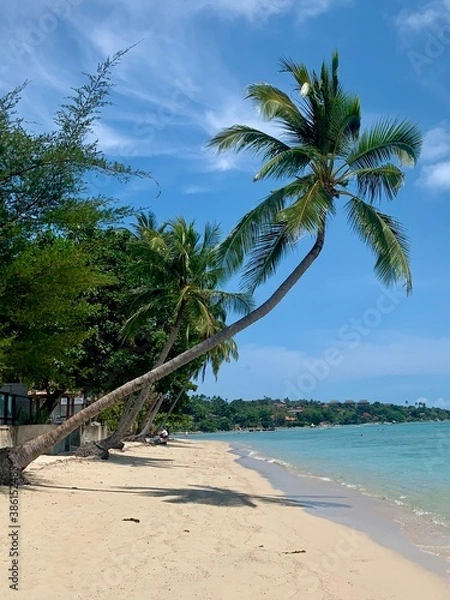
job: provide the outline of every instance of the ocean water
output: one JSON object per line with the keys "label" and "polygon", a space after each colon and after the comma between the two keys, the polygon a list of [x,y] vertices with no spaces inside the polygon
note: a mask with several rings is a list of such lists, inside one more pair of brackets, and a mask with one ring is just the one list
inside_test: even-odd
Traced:
{"label": "ocean water", "polygon": [[339,484],[387,502],[399,508],[399,521],[408,528],[416,528],[416,545],[427,545],[424,529],[428,530],[430,540],[432,533],[439,537],[441,547],[446,547],[447,557],[450,549],[450,421],[418,423],[302,428],[269,432],[210,434],[201,437],[230,442],[241,455],[279,464],[298,476],[307,475]]}

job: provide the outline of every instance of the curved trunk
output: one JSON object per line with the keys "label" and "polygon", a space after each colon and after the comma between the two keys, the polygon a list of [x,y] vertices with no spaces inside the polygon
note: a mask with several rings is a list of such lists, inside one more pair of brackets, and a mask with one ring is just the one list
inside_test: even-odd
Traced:
{"label": "curved trunk", "polygon": [[146,437],[157,415],[164,400],[164,395],[161,393],[157,400],[154,404],[149,414],[145,425],[141,433],[139,433],[138,438],[142,439]]}
{"label": "curved trunk", "polygon": [[149,406],[149,407],[139,424],[138,429],[138,437],[140,438],[144,437],[144,429],[147,434],[149,430],[149,428],[146,429],[146,426],[150,419],[154,418],[153,414],[156,406],[162,395],[161,393],[155,402]]}
{"label": "curved trunk", "polygon": [[110,436],[97,443],[105,452],[113,448],[123,449],[123,444],[122,439],[128,432],[141,408],[147,399],[151,390],[151,386],[144,387],[136,398],[134,394],[129,400],[119,423],[117,430],[113,432]]}
{"label": "curved trunk", "polygon": [[[294,286],[318,257],[323,247],[324,241],[324,231],[320,230],[314,244],[309,252],[294,270],[268,299],[257,308],[234,323],[193,347],[147,373],[126,383],[95,402],[64,422],[57,428],[30,441],[18,448],[9,448],[9,460],[13,460],[23,470],[34,460],[87,421],[95,417],[102,411],[122,399],[146,386],[150,385],[202,355],[254,324],[272,311]],[[5,471],[0,466],[0,473]],[[0,453],[0,463],[3,458]]]}
{"label": "curved trunk", "polygon": [[[143,429],[139,434],[138,438],[145,438],[149,431],[161,407],[162,401],[157,408],[156,411],[152,411],[148,416]],[[176,405],[184,392],[187,388],[189,381],[181,390],[172,403],[167,414],[163,424],[161,425],[161,429],[165,428],[168,419],[172,413]]]}
{"label": "curved trunk", "polygon": [[[121,450],[124,446],[122,439],[129,431],[152,391],[152,385],[150,384],[142,389],[138,396],[131,395],[128,401],[124,412],[121,418],[117,429],[112,435],[96,444],[98,446],[107,453],[111,449],[116,448]],[[179,334],[183,322],[184,314],[184,307],[181,307],[179,311],[173,327],[169,334],[158,358],[153,365],[153,369],[163,364],[165,361]]]}

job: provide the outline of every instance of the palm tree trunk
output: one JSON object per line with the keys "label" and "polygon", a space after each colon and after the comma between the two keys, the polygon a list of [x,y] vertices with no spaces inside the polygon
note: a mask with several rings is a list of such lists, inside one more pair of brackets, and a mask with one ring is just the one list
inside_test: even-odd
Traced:
{"label": "palm tree trunk", "polygon": [[122,439],[128,432],[134,421],[141,407],[146,401],[152,387],[148,386],[141,390],[137,398],[135,395],[131,396],[119,423],[117,430],[112,433],[112,435],[97,443],[97,445],[106,452],[113,448],[123,449],[123,444]]}
{"label": "palm tree trunk", "polygon": [[[122,439],[128,432],[132,426],[137,416],[150,395],[152,390],[152,383],[142,389],[138,396],[131,395],[128,401],[119,423],[117,430],[110,436],[94,444],[106,453],[102,456],[106,458],[109,450],[113,448],[122,449],[124,446]],[[164,363],[178,336],[184,319],[184,306],[182,306],[178,312],[174,325],[156,361],[153,366],[153,369]]]}
{"label": "palm tree trunk", "polygon": [[164,400],[164,395],[160,394],[159,398],[155,403],[151,410],[145,425],[143,429],[139,434],[138,438],[142,439],[146,437],[157,415]]}
{"label": "palm tree trunk", "polygon": [[182,395],[185,391],[187,389],[188,383],[187,383],[175,398],[171,406],[170,407],[168,412],[161,426],[161,429],[165,428],[168,421],[171,415]]}
{"label": "palm tree trunk", "polygon": [[145,428],[145,426],[151,417],[153,413],[156,404],[159,400],[161,395],[157,397],[156,401],[150,404],[147,411],[140,421],[138,425],[138,430],[139,434],[138,437],[142,437],[143,431]]}
{"label": "palm tree trunk", "polygon": [[87,421],[95,417],[101,412],[118,401],[139,390],[154,383],[180,368],[254,324],[272,311],[294,286],[311,266],[320,254],[324,243],[324,230],[321,228],[311,249],[299,264],[270,297],[257,308],[244,317],[193,347],[161,365],[115,389],[64,422],[57,428],[30,441],[19,447],[0,450],[0,477],[4,478],[0,483],[10,483],[4,477],[14,465],[23,470],[34,460]]}

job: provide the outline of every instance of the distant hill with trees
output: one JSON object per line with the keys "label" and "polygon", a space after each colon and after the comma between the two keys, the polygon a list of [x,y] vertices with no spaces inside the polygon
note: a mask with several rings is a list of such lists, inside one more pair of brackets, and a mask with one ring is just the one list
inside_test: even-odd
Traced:
{"label": "distant hill with trees", "polygon": [[194,395],[182,408],[181,414],[174,415],[173,426],[176,427],[178,420],[185,430],[206,432],[227,431],[238,429],[269,429],[283,427],[300,427],[326,425],[343,425],[373,423],[397,423],[417,421],[437,421],[450,420],[450,410],[433,407],[428,408],[424,402],[401,405],[377,402],[371,403],[365,400],[355,402],[350,400],[344,402],[332,401],[328,403],[307,399],[293,401],[267,398],[246,401],[239,399],[229,402],[218,396],[208,397],[204,395]]}

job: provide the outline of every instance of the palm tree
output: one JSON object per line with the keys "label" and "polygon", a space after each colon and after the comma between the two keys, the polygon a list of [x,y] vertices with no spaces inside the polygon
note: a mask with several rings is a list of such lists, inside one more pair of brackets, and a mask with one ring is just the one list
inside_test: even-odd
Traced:
{"label": "palm tree", "polygon": [[[194,223],[188,223],[180,217],[167,221],[158,227],[154,214],[138,215],[134,244],[131,247],[134,260],[134,273],[141,284],[135,291],[131,304],[133,313],[126,323],[125,332],[128,336],[134,335],[162,310],[172,312],[172,317],[168,325],[166,340],[152,368],[158,367],[165,362],[184,327],[186,339],[195,336],[205,340],[225,325],[226,309],[246,313],[251,309],[251,300],[248,294],[226,292],[217,288],[224,283],[224,272],[217,264],[216,254],[220,231],[217,226],[206,225],[202,235],[196,231]],[[161,404],[159,393],[152,393],[152,385],[144,386],[137,398],[131,394],[117,429],[110,437],[95,444],[105,459],[110,448],[123,447],[122,439],[132,426],[137,416],[150,396],[149,416],[155,417]]]}
{"label": "palm tree", "polygon": [[221,249],[224,266],[232,272],[247,259],[244,281],[252,288],[272,274],[285,252],[291,249],[302,236],[312,236],[313,243],[300,262],[269,298],[253,311],[212,336],[160,366],[114,390],[64,423],[59,428],[16,449],[0,450],[0,480],[8,481],[8,466],[21,470],[43,452],[83,423],[120,399],[157,381],[212,349],[264,317],[279,303],[317,259],[324,245],[326,227],[344,199],[350,225],[373,250],[376,258],[375,272],[385,284],[404,282],[408,294],[412,286],[408,258],[407,240],[401,225],[394,219],[378,210],[375,205],[384,196],[390,200],[396,197],[404,180],[401,165],[415,165],[420,152],[421,138],[419,130],[408,122],[382,120],[369,130],[361,133],[361,112],[358,98],[345,92],[338,79],[338,56],[334,53],[330,66],[324,63],[319,74],[289,60],[282,60],[283,69],[293,76],[299,97],[292,99],[279,89],[267,84],[251,85],[248,98],[254,100],[265,118],[280,125],[280,139],[244,125],[236,125],[221,132],[212,139],[211,146],[219,151],[245,149],[262,156],[264,163],[255,179],[263,179],[269,176],[291,178],[290,182],[268,195],[258,207],[247,213],[228,237]]}
{"label": "palm tree", "polygon": [[320,74],[309,72],[305,66],[286,59],[281,60],[282,69],[293,76],[301,100],[295,101],[276,87],[266,83],[250,85],[248,95],[264,118],[275,123],[281,132],[279,138],[245,125],[235,125],[220,132],[210,141],[210,146],[220,152],[232,149],[238,152],[246,150],[263,158],[263,165],[254,178],[257,182],[271,177],[290,181],[269,194],[259,205],[244,216],[222,246],[222,256],[228,271],[234,271],[247,258],[244,280],[252,290],[269,277],[287,252],[295,248],[299,240],[308,234],[324,239],[327,224],[341,206],[342,199],[350,226],[372,250],[376,256],[375,271],[383,283],[388,284],[404,281],[408,294],[412,287],[408,258],[408,247],[403,228],[396,220],[380,211],[375,205],[384,197],[393,200],[404,182],[404,173],[392,160],[408,166],[415,164],[421,147],[421,134],[415,126],[405,121],[381,120],[368,131],[361,133],[361,113],[359,99],[343,91],[338,78],[338,56],[335,52],[329,68],[324,62]]}

